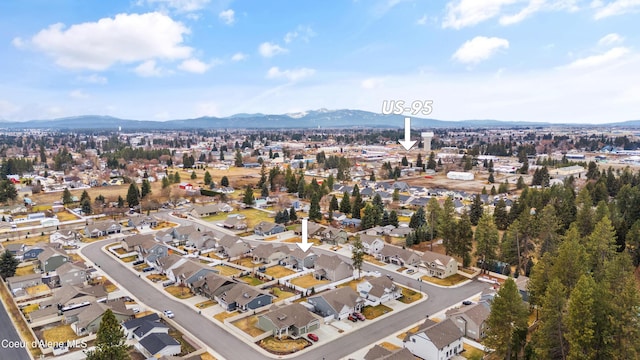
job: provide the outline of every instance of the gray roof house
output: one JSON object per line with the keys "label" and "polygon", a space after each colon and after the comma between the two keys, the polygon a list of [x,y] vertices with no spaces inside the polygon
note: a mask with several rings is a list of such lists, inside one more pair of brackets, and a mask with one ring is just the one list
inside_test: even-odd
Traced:
{"label": "gray roof house", "polygon": [[[126,321],[133,316],[133,311],[124,308],[124,303],[120,302],[108,303],[104,303],[92,302],[89,306],[81,308],[79,313],[77,313],[77,321],[72,321],[74,322],[70,325],[77,335],[84,335],[94,333],[96,333],[99,328],[103,316],[107,309],[111,309],[118,322]],[[70,322],[70,317],[67,317],[67,322]]]}
{"label": "gray roof house", "polygon": [[239,258],[247,254],[251,251],[251,246],[240,238],[235,236],[226,235],[219,242],[219,253],[224,257],[231,259]]}
{"label": "gray roof house", "polygon": [[262,221],[254,227],[254,234],[260,236],[267,236],[276,234],[286,231],[284,225],[270,222]]}
{"label": "gray roof house", "polygon": [[404,340],[404,347],[410,350],[412,354],[424,359],[439,359],[448,360],[453,358],[463,351],[462,339],[463,335],[462,331],[455,325],[451,319],[447,319],[437,323],[431,320],[426,320],[419,328],[416,332],[408,333]]}
{"label": "gray roof house", "polygon": [[375,345],[364,355],[364,360],[415,360],[415,356],[407,349],[403,348],[392,351],[385,348],[379,345]]}
{"label": "gray roof house", "polygon": [[216,297],[219,305],[227,311],[235,311],[233,310],[245,311],[254,310],[260,307],[266,306],[272,304],[273,296],[262,290],[256,289],[255,287],[242,283],[238,283]]}
{"label": "gray roof house", "polygon": [[180,265],[168,271],[167,275],[169,278],[177,283],[182,283],[190,285],[194,282],[203,278],[210,273],[217,273],[217,270],[213,269],[213,268],[200,263],[189,259]]}
{"label": "gray roof house", "polygon": [[405,249],[395,246],[385,246],[380,252],[377,257],[383,261],[387,263],[391,263],[400,266],[419,266],[421,259],[417,254],[410,250]]}
{"label": "gray roof house", "polygon": [[254,248],[252,252],[253,262],[256,263],[263,263],[267,264],[273,262],[277,262],[288,257],[289,252],[289,248],[284,245],[277,246],[273,244],[261,244]]}
{"label": "gray roof house", "polygon": [[476,341],[481,341],[484,337],[487,326],[486,322],[490,313],[490,307],[485,303],[477,303],[475,304],[461,307],[448,310],[446,313],[446,317],[454,322],[454,324],[460,328],[465,336]]}
{"label": "gray roof house", "polygon": [[382,237],[375,235],[360,234],[360,240],[363,246],[364,253],[374,256],[379,253],[385,247],[385,243]]}
{"label": "gray roof house", "polygon": [[55,269],[60,279],[60,284],[75,285],[79,285],[84,284],[87,280],[87,273],[85,268],[74,264],[69,262],[68,262]]}
{"label": "gray roof house", "polygon": [[38,255],[38,259],[40,263],[40,268],[42,272],[48,272],[56,270],[59,267],[69,261],[69,256],[62,250],[55,249],[50,247],[46,247],[43,252]]}
{"label": "gray roof house", "polygon": [[157,268],[163,273],[168,275],[169,271],[183,264],[187,259],[180,256],[176,254],[169,254],[168,256],[159,258],[156,260]]}
{"label": "gray roof house", "polygon": [[122,226],[113,220],[98,222],[92,224],[86,225],[84,230],[85,236],[92,238],[103,236],[110,234],[120,233]]}
{"label": "gray roof house", "polygon": [[345,262],[336,255],[328,255],[322,254],[315,260],[315,266],[314,277],[318,279],[327,279],[333,282],[345,279],[349,277],[353,276],[353,266]]}
{"label": "gray roof house", "polygon": [[319,328],[320,323],[318,319],[314,316],[302,305],[298,303],[293,303],[289,305],[279,306],[275,305],[271,307],[270,311],[262,315],[258,316],[258,322],[257,327],[263,330],[272,332],[273,336],[280,339],[284,336],[288,336],[296,338]]}
{"label": "gray roof house", "polygon": [[14,292],[19,289],[23,289],[41,284],[42,284],[42,274],[27,274],[29,275],[16,276],[10,277],[6,279],[7,284],[12,292]]}
{"label": "gray roof house", "polygon": [[128,226],[132,227],[136,229],[149,229],[157,226],[159,222],[157,218],[153,216],[138,216],[136,217],[130,217],[128,221]]}
{"label": "gray roof house", "polygon": [[295,249],[290,252],[287,262],[288,264],[292,265],[293,268],[298,269],[309,268],[313,268],[316,260],[318,256],[311,251],[304,252],[297,246]]}
{"label": "gray roof house", "polygon": [[121,324],[124,332],[127,339],[133,338],[133,332],[137,329],[144,324],[149,322],[153,323],[158,322],[159,324],[160,318],[157,313],[152,313],[139,318],[134,318],[126,321]]}
{"label": "gray roof house", "polygon": [[341,320],[348,317],[348,315],[354,312],[360,311],[363,305],[363,301],[355,291],[350,287],[343,287],[327,291],[317,295],[309,297],[307,301],[309,304],[313,305],[316,313],[323,317],[327,317],[332,316],[336,319]]}
{"label": "gray roof house", "polygon": [[137,347],[142,353],[150,358],[159,358],[163,356],[170,356],[179,354],[181,351],[181,346],[179,342],[167,334],[163,333],[153,333],[139,341],[139,346]]}
{"label": "gray roof house", "polygon": [[345,230],[336,228],[330,226],[320,231],[320,238],[323,243],[327,243],[335,245],[347,243],[348,235]]}
{"label": "gray roof house", "polygon": [[360,296],[365,300],[368,305],[378,305],[382,303],[400,298],[402,295],[402,290],[394,284],[392,280],[385,276],[381,276],[370,280],[365,280],[357,284],[356,288]]}
{"label": "gray roof house", "polygon": [[151,265],[155,265],[157,259],[164,257],[168,255],[168,248],[167,246],[156,241],[151,238],[148,238],[141,243],[136,247],[139,254],[144,258],[147,263]]}
{"label": "gray roof house", "polygon": [[425,251],[421,257],[422,263],[420,268],[429,276],[442,279],[456,274],[458,269],[458,263],[454,258],[450,256],[429,251]]}
{"label": "gray roof house", "polygon": [[213,204],[199,205],[195,205],[189,212],[192,216],[197,217],[205,217],[217,214],[218,213],[223,212],[227,213],[233,211],[233,207],[225,203],[211,203]]}
{"label": "gray roof house", "polygon": [[75,247],[80,240],[82,236],[77,232],[73,230],[58,230],[50,235],[49,239],[50,243],[57,243],[63,246]]}
{"label": "gray roof house", "polygon": [[196,294],[205,296],[210,299],[214,299],[219,296],[223,293],[229,290],[239,282],[228,277],[224,276],[214,273],[206,274],[204,278],[197,280],[192,283],[192,289]]}
{"label": "gray roof house", "polygon": [[136,247],[145,241],[149,239],[154,240],[154,234],[135,234],[125,238],[120,241],[121,246],[127,251],[137,251]]}

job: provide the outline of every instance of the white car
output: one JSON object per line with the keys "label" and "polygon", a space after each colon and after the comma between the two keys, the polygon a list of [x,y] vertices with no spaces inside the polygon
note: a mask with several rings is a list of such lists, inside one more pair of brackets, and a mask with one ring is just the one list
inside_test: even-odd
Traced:
{"label": "white car", "polygon": [[174,314],[171,310],[164,310],[163,312],[166,317],[169,318],[174,318],[175,315]]}

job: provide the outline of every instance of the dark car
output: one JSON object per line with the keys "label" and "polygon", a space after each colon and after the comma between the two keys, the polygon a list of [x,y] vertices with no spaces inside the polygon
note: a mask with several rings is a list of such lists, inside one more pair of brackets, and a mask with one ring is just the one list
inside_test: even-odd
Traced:
{"label": "dark car", "polygon": [[351,313],[348,317],[348,321],[349,320],[353,322],[357,322],[358,320],[358,318],[352,314]]}
{"label": "dark car", "polygon": [[358,313],[353,313],[353,314],[358,320],[362,321],[366,320],[365,316],[361,313],[357,312]]}
{"label": "dark car", "polygon": [[309,339],[315,342],[317,342],[319,340],[318,336],[312,333],[309,333],[307,336]]}
{"label": "dark car", "polygon": [[146,272],[152,271],[156,268],[153,267],[147,267],[145,268],[141,271]]}
{"label": "dark car", "polygon": [[461,303],[464,305],[472,305],[473,303],[472,301],[466,300]]}

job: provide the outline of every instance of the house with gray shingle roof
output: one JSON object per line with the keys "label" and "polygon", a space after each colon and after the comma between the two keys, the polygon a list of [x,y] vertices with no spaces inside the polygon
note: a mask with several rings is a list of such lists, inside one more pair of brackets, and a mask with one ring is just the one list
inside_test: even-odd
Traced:
{"label": "house with gray shingle roof", "polygon": [[268,312],[258,317],[258,322],[257,327],[265,331],[272,332],[273,336],[280,339],[284,336],[289,336],[293,338],[297,338],[303,335],[319,328],[320,324],[319,319],[314,316],[302,305],[298,303],[281,306],[274,305]]}
{"label": "house with gray shingle roof", "polygon": [[401,297],[402,293],[401,289],[394,284],[392,280],[385,276],[381,276],[370,280],[365,280],[357,284],[356,288],[360,296],[370,305],[377,305],[388,301],[397,299]]}
{"label": "house with gray shingle roof", "polygon": [[460,328],[466,337],[480,342],[484,338],[487,327],[487,322],[490,312],[490,306],[486,303],[483,302],[452,309],[446,311],[446,317],[454,322],[454,324]]}
{"label": "house with gray shingle roof", "polygon": [[315,279],[326,279],[333,282],[345,279],[353,275],[353,266],[345,262],[339,257],[336,255],[328,255],[322,254],[315,260],[314,275]]}
{"label": "house with gray shingle roof", "polygon": [[431,320],[426,320],[419,328],[416,332],[408,333],[404,340],[404,347],[410,350],[413,355],[425,359],[437,359],[448,360],[453,358],[464,350],[462,342],[463,332],[454,323],[450,318],[440,322],[435,322]]}
{"label": "house with gray shingle roof", "polygon": [[368,351],[364,356],[364,360],[415,360],[415,356],[407,349],[403,348],[392,351],[385,348],[379,345],[376,345]]}
{"label": "house with gray shingle roof", "polygon": [[429,276],[442,279],[456,274],[458,269],[458,262],[452,257],[447,255],[429,251],[425,251],[421,257],[422,263],[420,266],[420,270],[424,272]]}
{"label": "house with gray shingle roof", "polygon": [[313,305],[316,313],[323,317],[333,316],[336,319],[341,320],[347,318],[350,313],[358,312],[362,309],[364,302],[356,292],[352,288],[347,286],[324,292],[314,296],[309,297],[307,301],[309,304]]}
{"label": "house with gray shingle roof", "polygon": [[179,342],[167,334],[163,333],[153,333],[139,341],[137,348],[146,356],[150,358],[159,358],[163,356],[170,356],[179,354],[181,351],[181,346]]}

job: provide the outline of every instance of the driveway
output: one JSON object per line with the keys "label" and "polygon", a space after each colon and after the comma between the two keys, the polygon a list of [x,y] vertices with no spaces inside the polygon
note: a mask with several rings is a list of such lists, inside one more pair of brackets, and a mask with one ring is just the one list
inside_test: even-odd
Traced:
{"label": "driveway", "polygon": [[[157,310],[170,309],[175,313],[175,321],[221,355],[228,359],[256,359],[265,358],[265,355],[230,333],[225,329],[217,324],[201,318],[193,309],[161,292],[140,278],[132,276],[130,270],[112,257],[102,251],[101,247],[113,240],[106,240],[87,245],[81,250],[83,255],[95,263],[99,264],[116,282],[145,304]],[[356,331],[324,345],[317,344],[305,353],[289,358],[302,359],[338,359],[348,355],[364,347],[370,346],[381,339],[414,323],[419,319],[448,307],[478,293],[491,285],[476,281],[454,289],[443,289],[396,274],[392,274],[398,283],[414,287],[418,290],[420,283],[429,296],[427,300],[387,317],[384,321],[374,322],[361,331]],[[387,273],[377,267],[365,265],[362,270],[376,270]],[[327,250],[313,248],[320,253]],[[344,256],[345,261],[351,261]]]}

